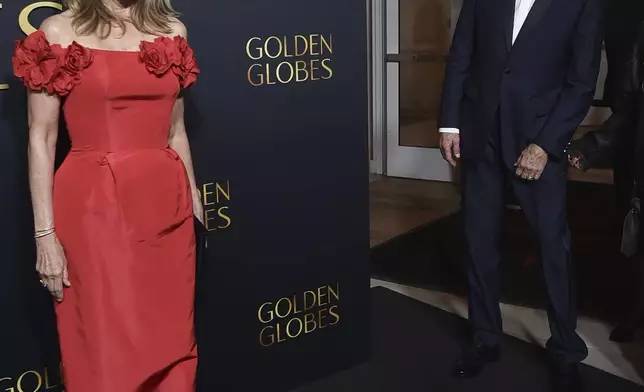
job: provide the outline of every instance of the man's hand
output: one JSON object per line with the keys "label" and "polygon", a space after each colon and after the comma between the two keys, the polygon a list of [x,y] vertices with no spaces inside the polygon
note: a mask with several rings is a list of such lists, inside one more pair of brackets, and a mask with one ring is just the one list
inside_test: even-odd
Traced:
{"label": "man's hand", "polygon": [[443,157],[452,167],[456,167],[458,158],[460,160],[460,135],[457,133],[447,133],[445,132],[440,134],[440,149]]}
{"label": "man's hand", "polygon": [[541,176],[544,169],[548,161],[548,153],[536,144],[531,144],[526,148],[525,148],[515,164],[517,176],[527,180],[538,180]]}

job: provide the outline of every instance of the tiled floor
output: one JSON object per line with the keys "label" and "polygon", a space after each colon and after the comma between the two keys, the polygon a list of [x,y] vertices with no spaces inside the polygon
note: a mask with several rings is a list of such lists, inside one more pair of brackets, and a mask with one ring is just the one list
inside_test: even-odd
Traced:
{"label": "tiled floor", "polygon": [[[371,183],[371,238],[372,246],[379,244],[431,221],[449,214],[458,209],[459,199],[456,185],[448,184],[388,178],[381,178]],[[637,343],[621,346],[607,340],[611,326],[590,318],[580,318],[579,323],[579,331],[589,347],[589,356],[585,362],[590,365],[622,377],[644,385],[644,343]],[[508,334],[543,346],[550,335],[545,311],[511,305],[503,305],[504,329]],[[465,299],[454,295],[376,280],[372,280],[372,286],[384,286],[400,293],[464,317],[467,315],[467,303]],[[604,171],[592,175],[586,174],[580,176],[577,180],[611,182]]]}

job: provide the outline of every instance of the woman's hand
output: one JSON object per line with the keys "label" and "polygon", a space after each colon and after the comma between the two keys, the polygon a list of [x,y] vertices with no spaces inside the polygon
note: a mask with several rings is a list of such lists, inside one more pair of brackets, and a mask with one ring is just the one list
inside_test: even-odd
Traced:
{"label": "woman's hand", "polygon": [[204,223],[204,215],[203,206],[198,192],[193,192],[192,201],[193,199],[193,212],[195,216],[203,225]]}
{"label": "woman's hand", "polygon": [[568,154],[568,161],[570,166],[580,170],[582,169],[581,165],[580,158],[579,156],[575,156],[570,154]]}
{"label": "woman's hand", "polygon": [[582,171],[585,172],[592,168],[586,157],[579,151],[572,151],[568,153],[568,162],[570,166]]}
{"label": "woman's hand", "polygon": [[37,259],[37,263],[36,268],[42,283],[50,292],[58,302],[62,302],[63,298],[63,291],[64,287],[71,287],[68,276],[67,261],[63,249],[55,233],[36,239]]}

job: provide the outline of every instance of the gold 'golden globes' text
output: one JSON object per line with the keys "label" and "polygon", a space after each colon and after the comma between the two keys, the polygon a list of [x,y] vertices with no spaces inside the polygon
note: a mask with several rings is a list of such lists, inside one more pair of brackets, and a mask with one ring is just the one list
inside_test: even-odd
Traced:
{"label": "gold 'golden globes' text", "polygon": [[7,392],[63,392],[61,369],[52,371],[46,367],[40,370],[28,370],[14,377],[0,377],[0,391]]}
{"label": "gold 'golden globes' text", "polygon": [[286,36],[252,37],[246,41],[246,55],[251,62],[247,71],[248,83],[256,87],[283,84],[309,82],[332,79],[333,73],[332,65],[333,45],[333,39],[332,34],[321,34],[298,34]]}
{"label": "gold 'golden globes' text", "polygon": [[265,302],[258,308],[257,315],[261,328],[259,334],[259,342],[261,346],[267,347],[287,341],[300,338],[315,332],[337,325],[340,321],[340,290],[339,283],[319,287],[315,289],[293,294],[292,296],[286,296],[274,301]]}
{"label": "gold 'golden globes' text", "polygon": [[221,182],[213,182],[204,183],[199,190],[199,196],[204,208],[204,225],[208,231],[220,230],[229,228],[232,224],[232,219],[230,215],[229,206],[231,199],[231,189],[229,181]]}

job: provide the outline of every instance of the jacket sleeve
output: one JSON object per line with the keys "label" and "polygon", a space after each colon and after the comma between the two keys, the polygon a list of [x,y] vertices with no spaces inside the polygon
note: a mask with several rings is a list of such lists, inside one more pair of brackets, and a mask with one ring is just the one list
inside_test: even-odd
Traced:
{"label": "jacket sleeve", "polygon": [[559,102],[553,111],[542,131],[538,134],[533,142],[541,147],[554,157],[561,158],[564,154],[566,148],[574,133],[587,114],[593,99],[600,64],[602,43],[603,39],[602,28],[603,0],[587,0],[577,21],[571,43],[572,56],[565,79],[565,84]]}
{"label": "jacket sleeve", "polygon": [[441,111],[439,121],[439,128],[452,128],[456,129],[460,128],[460,107],[463,94],[464,84],[470,73],[470,67],[473,51],[474,53],[475,27],[475,4],[476,0],[464,0],[454,34],[447,61],[442,93],[441,104]]}
{"label": "jacket sleeve", "polygon": [[581,137],[571,142],[567,152],[572,157],[577,157],[580,159],[581,169],[585,171],[592,168],[609,167],[612,162],[613,151],[615,143],[615,136],[619,129],[623,127],[630,126],[628,117],[615,113],[606,121],[602,125],[598,130],[586,133]]}
{"label": "jacket sleeve", "polygon": [[620,77],[615,86],[616,92],[613,113],[609,119],[596,131],[587,133],[579,139],[572,141],[568,150],[569,155],[580,157],[584,165],[583,170],[605,165],[611,162],[615,145],[615,135],[619,132],[630,132],[625,128],[636,127],[638,115],[637,110],[638,97],[642,81],[641,74],[642,53],[644,41],[644,23],[640,27],[640,31],[632,52],[632,56],[623,64],[609,64],[609,66],[618,68]]}

